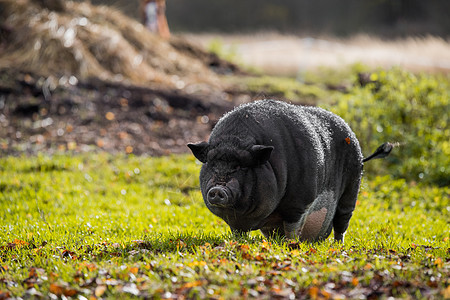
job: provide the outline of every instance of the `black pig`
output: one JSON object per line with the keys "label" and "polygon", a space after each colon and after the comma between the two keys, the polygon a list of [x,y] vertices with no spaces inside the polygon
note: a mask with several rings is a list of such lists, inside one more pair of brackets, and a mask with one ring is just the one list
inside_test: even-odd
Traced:
{"label": "black pig", "polygon": [[[265,236],[277,234],[291,238],[298,237],[302,240],[316,241],[328,238],[333,228],[335,240],[342,241],[354,209],[361,180],[364,161],[357,138],[345,121],[336,115],[321,108],[297,106],[273,100],[262,100],[243,105],[224,115],[213,129],[209,141],[188,145],[197,159],[203,163],[200,174],[200,182],[202,194],[207,207],[228,224],[233,232],[238,233],[260,229]],[[383,144],[369,159],[386,156],[392,148],[391,144]]]}

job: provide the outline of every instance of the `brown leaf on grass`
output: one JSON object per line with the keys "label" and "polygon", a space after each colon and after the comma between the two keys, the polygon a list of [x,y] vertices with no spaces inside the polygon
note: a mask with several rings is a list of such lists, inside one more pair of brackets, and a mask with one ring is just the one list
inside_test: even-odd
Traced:
{"label": "brown leaf on grass", "polygon": [[246,260],[253,260],[253,256],[251,255],[247,252],[243,252],[242,254],[242,258]]}
{"label": "brown leaf on grass", "polygon": [[331,248],[329,250],[328,248],[328,252],[330,255],[337,254],[339,251],[339,249]]}
{"label": "brown leaf on grass", "polygon": [[186,248],[186,243],[181,239],[177,239],[176,244],[177,249],[182,250],[185,246]]}
{"label": "brown leaf on grass", "polygon": [[29,243],[22,240],[16,239],[15,239],[13,243],[17,245],[18,246],[25,246],[29,244]]}
{"label": "brown leaf on grass", "polygon": [[269,249],[271,249],[271,243],[266,241],[264,241],[261,246],[261,252],[269,252]]}
{"label": "brown leaf on grass", "polygon": [[444,264],[444,263],[442,259],[438,257],[434,262],[433,264],[437,266],[438,268],[442,268]]}
{"label": "brown leaf on grass", "polygon": [[395,280],[392,282],[392,286],[396,288],[401,287],[405,287],[410,285],[410,283],[406,281],[400,280]]}
{"label": "brown leaf on grass", "polygon": [[241,290],[241,294],[242,298],[246,299],[247,297],[248,299],[249,290],[245,287],[244,286]]}
{"label": "brown leaf on grass", "polygon": [[29,278],[34,277],[38,277],[38,275],[40,275],[45,274],[45,270],[41,268],[37,268],[31,267],[33,268],[30,268],[29,274]]}
{"label": "brown leaf on grass", "polygon": [[206,280],[196,280],[198,281],[188,282],[183,284],[183,285],[176,289],[176,294],[184,293],[185,292],[195,287],[196,287],[208,284]]}
{"label": "brown leaf on grass", "polygon": [[444,299],[450,299],[450,284],[449,286],[445,288],[445,289],[441,291],[442,296],[443,294]]}
{"label": "brown leaf on grass", "polygon": [[308,288],[307,293],[310,298],[315,300],[316,299],[330,299],[332,295],[331,294],[330,292],[323,290],[319,289],[319,287],[315,286]]}
{"label": "brown leaf on grass", "polygon": [[44,245],[44,243],[40,246],[33,249],[33,252],[36,254],[41,254],[41,250],[43,249],[46,244],[46,241]]}
{"label": "brown leaf on grass", "polygon": [[197,280],[197,281],[185,283],[182,287],[183,288],[190,288],[200,286],[205,282],[201,280]]}
{"label": "brown leaf on grass", "polygon": [[274,299],[291,299],[295,298],[295,294],[293,293],[292,289],[289,288],[281,289],[277,287],[272,287],[270,291],[271,293],[271,298]]}
{"label": "brown leaf on grass", "polygon": [[61,256],[64,258],[70,258],[74,260],[78,259],[78,255],[74,252],[70,251],[66,249],[61,252]]}
{"label": "brown leaf on grass", "polygon": [[91,271],[91,272],[97,269],[97,265],[96,264],[83,261],[79,265],[78,270],[80,270],[80,271],[85,268],[89,271]]}
{"label": "brown leaf on grass", "polygon": [[286,271],[291,270],[292,270],[292,265],[291,261],[286,260],[286,261],[274,263],[273,264],[272,266],[274,270]]}
{"label": "brown leaf on grass", "polygon": [[243,245],[239,245],[238,248],[240,251],[247,252],[249,249],[249,245],[245,244],[241,244]]}
{"label": "brown leaf on grass", "polygon": [[45,270],[37,268],[32,267],[29,272],[29,276],[24,281],[23,279],[23,284],[28,288],[30,288],[34,286],[36,284],[42,283],[42,280],[38,278],[40,277],[37,275],[41,275],[45,274]]}
{"label": "brown leaf on grass", "polygon": [[21,248],[29,245],[30,244],[22,240],[16,239],[14,239],[14,241],[10,243],[7,243],[7,244],[0,247],[0,250],[5,250],[3,249],[10,250],[17,248]]}
{"label": "brown leaf on grass", "polygon": [[313,248],[311,248],[305,253],[308,255],[317,253],[317,250]]}
{"label": "brown leaf on grass", "polygon": [[311,297],[313,299],[318,299],[319,292],[319,288],[314,286],[315,287],[310,287],[307,292],[310,298]]}
{"label": "brown leaf on grass", "polygon": [[0,291],[0,300],[7,299],[9,299],[11,295],[10,294],[8,291]]}
{"label": "brown leaf on grass", "polygon": [[95,292],[94,293],[96,297],[100,297],[104,294],[107,289],[106,285],[100,285],[95,288]]}
{"label": "brown leaf on grass", "polygon": [[67,297],[71,297],[75,296],[78,292],[78,291],[70,287],[58,284],[52,283],[49,288],[49,291],[55,295],[59,297],[60,297],[63,295]]}
{"label": "brown leaf on grass", "polygon": [[438,282],[432,277],[431,279],[427,281],[427,284],[429,287],[434,289],[438,287]]}
{"label": "brown leaf on grass", "polygon": [[301,247],[301,243],[299,242],[291,242],[288,244],[288,248],[292,250],[296,249],[300,249]]}
{"label": "brown leaf on grass", "polygon": [[54,272],[50,272],[49,277],[50,281],[56,281],[56,280],[59,276],[58,274]]}
{"label": "brown leaf on grass", "polygon": [[255,260],[260,261],[265,261],[266,259],[266,257],[264,256],[265,255],[260,253],[258,254],[254,257]]}

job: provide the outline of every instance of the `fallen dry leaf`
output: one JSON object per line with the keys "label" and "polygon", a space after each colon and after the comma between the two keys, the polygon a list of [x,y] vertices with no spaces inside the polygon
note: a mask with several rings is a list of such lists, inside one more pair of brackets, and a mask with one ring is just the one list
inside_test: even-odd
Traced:
{"label": "fallen dry leaf", "polygon": [[106,119],[110,121],[114,120],[115,118],[115,114],[111,112],[107,112],[105,116]]}
{"label": "fallen dry leaf", "polygon": [[319,288],[317,287],[310,287],[308,290],[308,294],[312,299],[316,299],[318,298]]}
{"label": "fallen dry leaf", "polygon": [[107,289],[106,285],[100,285],[95,288],[95,292],[94,293],[96,297],[100,297],[104,294]]}
{"label": "fallen dry leaf", "polygon": [[0,291],[0,298],[1,300],[5,299],[9,299],[11,295],[10,294],[8,291]]}
{"label": "fallen dry leaf", "polygon": [[49,291],[59,297],[63,295],[67,297],[72,297],[76,295],[78,291],[72,288],[63,286],[59,284],[52,283],[50,286]]}
{"label": "fallen dry leaf", "polygon": [[444,299],[450,299],[450,285],[448,286],[446,286],[448,287],[444,289],[441,294],[443,295]]}
{"label": "fallen dry leaf", "polygon": [[253,259],[252,255],[251,255],[247,252],[243,252],[242,254],[242,258],[247,260],[251,260]]}
{"label": "fallen dry leaf", "polygon": [[179,288],[183,289],[187,289],[195,287],[200,286],[203,284],[203,281],[199,280],[191,282],[188,282],[184,284]]}
{"label": "fallen dry leaf", "polygon": [[128,146],[125,148],[125,152],[128,154],[131,154],[133,151],[133,147],[132,146]]}

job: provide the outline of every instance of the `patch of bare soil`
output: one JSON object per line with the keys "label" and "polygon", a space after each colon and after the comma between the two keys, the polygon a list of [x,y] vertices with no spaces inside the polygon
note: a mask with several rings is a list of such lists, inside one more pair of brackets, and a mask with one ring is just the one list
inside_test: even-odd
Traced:
{"label": "patch of bare soil", "polygon": [[179,37],[165,40],[147,31],[141,24],[106,6],[97,7],[86,2],[56,1],[57,6],[45,5],[49,1],[31,0],[0,0],[0,154],[11,154],[68,151],[80,152],[100,149],[111,152],[157,155],[186,152],[188,142],[206,139],[215,121],[225,112],[241,102],[250,100],[248,96],[226,92],[221,75],[242,73],[237,67]]}
{"label": "patch of bare soil", "polygon": [[235,95],[212,89],[189,94],[181,90],[148,88],[140,86],[107,82],[99,80],[79,81],[74,77],[44,77],[28,72],[23,72],[12,69],[2,69],[0,73],[0,153],[16,155],[23,153],[36,154],[41,152],[52,153],[59,151],[83,152],[97,150],[102,150],[114,153],[121,153],[145,155],[161,155],[187,152],[186,143],[207,139],[212,127],[221,115],[236,105],[251,98],[246,95]]}

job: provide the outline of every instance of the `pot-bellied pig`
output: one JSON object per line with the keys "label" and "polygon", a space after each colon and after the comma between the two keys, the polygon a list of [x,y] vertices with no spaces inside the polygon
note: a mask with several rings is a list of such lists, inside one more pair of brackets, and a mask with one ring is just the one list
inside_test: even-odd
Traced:
{"label": "pot-bellied pig", "polygon": [[223,219],[235,234],[260,229],[266,237],[276,234],[292,238],[297,237],[301,240],[318,241],[327,238],[333,229],[335,239],[342,242],[355,206],[361,180],[364,161],[385,156],[391,151],[392,145],[388,143],[381,145],[374,154],[364,160],[357,138],[345,121],[336,115],[321,108],[298,106],[272,100],[260,100],[236,108],[222,117],[214,128],[208,141],[188,145],[197,159],[203,163],[200,174],[200,185],[205,204],[211,212]]}

